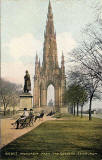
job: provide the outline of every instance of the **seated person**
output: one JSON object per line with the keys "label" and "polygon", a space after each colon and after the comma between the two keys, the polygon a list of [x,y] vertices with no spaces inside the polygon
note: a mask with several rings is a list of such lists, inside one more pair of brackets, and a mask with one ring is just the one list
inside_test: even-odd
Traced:
{"label": "seated person", "polygon": [[32,117],[34,116],[33,109],[30,109],[30,111],[29,116]]}
{"label": "seated person", "polygon": [[47,116],[52,116],[53,112],[52,114],[52,110],[51,109],[50,113],[47,114]]}
{"label": "seated person", "polygon": [[25,120],[29,115],[28,110],[27,112],[27,108],[24,108],[24,112],[18,120],[16,121],[17,125],[16,129],[20,128],[19,127],[20,121]]}
{"label": "seated person", "polygon": [[34,121],[34,116],[35,118],[33,111],[33,109],[30,109],[29,115],[30,119],[30,123],[32,123],[33,125]]}

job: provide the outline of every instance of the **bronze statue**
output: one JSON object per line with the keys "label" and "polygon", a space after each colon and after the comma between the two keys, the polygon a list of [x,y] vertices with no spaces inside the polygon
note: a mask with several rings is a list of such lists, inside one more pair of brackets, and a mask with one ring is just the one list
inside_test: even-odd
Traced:
{"label": "bronze statue", "polygon": [[31,91],[31,85],[30,76],[27,70],[26,71],[26,75],[24,77],[25,82],[24,85],[24,93],[29,93],[27,92]]}

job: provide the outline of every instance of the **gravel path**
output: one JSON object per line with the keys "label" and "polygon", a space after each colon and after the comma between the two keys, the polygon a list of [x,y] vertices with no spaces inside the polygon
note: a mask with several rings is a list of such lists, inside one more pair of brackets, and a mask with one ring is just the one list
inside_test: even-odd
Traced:
{"label": "gravel path", "polygon": [[43,119],[44,120],[37,120],[32,127],[28,127],[21,129],[15,129],[15,127],[10,124],[16,121],[15,120],[10,118],[4,119],[0,119],[1,128],[1,132],[0,139],[1,140],[0,144],[0,148],[1,148],[14,140],[19,137],[30,131],[35,128],[42,123],[48,120],[55,120],[55,118],[52,118],[48,116],[44,116]]}

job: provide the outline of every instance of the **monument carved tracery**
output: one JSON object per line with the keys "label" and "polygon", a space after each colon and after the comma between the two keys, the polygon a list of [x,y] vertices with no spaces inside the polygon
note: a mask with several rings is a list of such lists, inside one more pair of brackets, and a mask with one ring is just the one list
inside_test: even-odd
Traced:
{"label": "monument carved tracery", "polygon": [[61,66],[62,67],[59,67],[58,62],[57,51],[56,34],[54,29],[53,16],[51,4],[50,0],[49,2],[48,11],[47,17],[46,28],[44,35],[44,39],[43,56],[43,61],[41,66],[40,61],[39,59],[38,61],[38,55],[36,55],[35,66],[34,86],[34,103],[33,101],[34,107],[46,107],[47,105],[47,89],[50,84],[51,84],[54,86],[55,100],[55,106],[56,110],[63,106],[63,96],[65,89],[66,82],[65,79],[65,71],[64,60],[64,56],[62,53]]}

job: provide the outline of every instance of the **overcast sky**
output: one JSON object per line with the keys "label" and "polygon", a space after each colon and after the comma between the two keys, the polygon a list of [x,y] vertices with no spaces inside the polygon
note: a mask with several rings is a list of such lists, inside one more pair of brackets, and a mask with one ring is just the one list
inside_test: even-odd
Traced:
{"label": "overcast sky", "polygon": [[[49,0],[1,0],[1,37],[2,69],[2,77],[13,82],[24,84],[24,78],[25,70],[27,69],[31,76],[31,80],[33,85],[34,70],[34,66],[36,51],[42,61],[42,56],[43,52],[42,51],[44,39],[44,33],[46,22],[47,17],[48,7]],[[96,18],[97,12],[97,7],[101,6],[102,0],[51,0],[52,7],[54,16],[54,23],[57,37],[58,59],[60,65],[60,61],[62,50],[65,56],[66,71],[70,66],[70,62],[68,66],[66,60],[68,57],[68,52],[70,52],[73,48],[77,46],[79,41],[81,40],[82,34],[82,30],[89,24],[94,22]]]}

